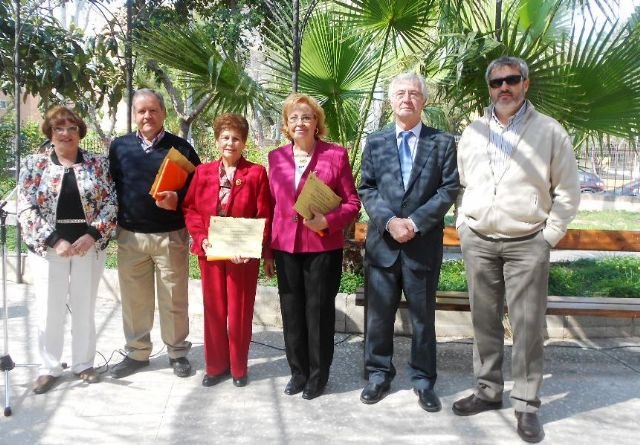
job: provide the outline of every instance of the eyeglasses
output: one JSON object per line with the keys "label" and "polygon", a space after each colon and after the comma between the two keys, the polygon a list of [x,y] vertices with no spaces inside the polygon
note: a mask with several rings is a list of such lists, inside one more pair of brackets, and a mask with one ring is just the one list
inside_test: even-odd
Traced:
{"label": "eyeglasses", "polygon": [[519,83],[523,80],[523,75],[511,75],[501,78],[489,79],[488,83],[491,88],[500,88],[504,82],[511,86],[517,85]]}
{"label": "eyeglasses", "polygon": [[79,129],[79,127],[77,126],[63,127],[55,126],[57,127],[53,127],[53,131],[57,134],[72,133],[78,133]]}
{"label": "eyeglasses", "polygon": [[407,91],[403,90],[397,90],[393,95],[393,96],[396,100],[400,100],[404,98],[406,94],[411,100],[415,100],[419,99],[423,97],[422,93],[416,90],[411,90]]}
{"label": "eyeglasses", "polygon": [[313,121],[315,117],[310,115],[303,115],[301,116],[293,115],[288,117],[288,123],[293,124],[297,124],[295,123],[301,122],[304,124],[308,124],[312,122]]}

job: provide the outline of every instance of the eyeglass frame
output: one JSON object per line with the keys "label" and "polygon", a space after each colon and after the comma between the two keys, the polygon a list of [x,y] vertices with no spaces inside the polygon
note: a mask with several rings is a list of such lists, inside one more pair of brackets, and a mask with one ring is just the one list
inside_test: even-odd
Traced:
{"label": "eyeglass frame", "polygon": [[52,131],[57,134],[59,135],[67,133],[71,134],[75,134],[79,133],[80,128],[76,125],[67,127],[56,126],[52,127]]}
{"label": "eyeglass frame", "polygon": [[402,100],[407,95],[409,99],[414,100],[422,99],[424,96],[422,92],[415,90],[398,90],[393,93],[392,96],[395,100]]}
{"label": "eyeglass frame", "polygon": [[300,122],[304,124],[309,124],[315,120],[316,119],[316,115],[303,115],[301,116],[295,115],[291,116],[287,116],[287,122],[290,124],[296,124]]}
{"label": "eyeglass frame", "polygon": [[488,84],[489,88],[496,89],[501,87],[505,81],[509,86],[513,86],[517,85],[522,82],[526,78],[521,74],[514,75],[516,74],[499,78],[489,79]]}

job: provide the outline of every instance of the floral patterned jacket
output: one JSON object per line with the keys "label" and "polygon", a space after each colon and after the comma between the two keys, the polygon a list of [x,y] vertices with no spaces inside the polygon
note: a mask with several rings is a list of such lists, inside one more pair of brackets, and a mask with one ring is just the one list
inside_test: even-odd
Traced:
{"label": "floral patterned jacket", "polygon": [[[22,163],[18,184],[18,218],[22,228],[23,239],[28,248],[41,256],[45,256],[48,246],[46,241],[55,230],[58,201],[65,167],[56,164],[51,160],[50,153],[28,155]],[[117,219],[117,206],[116,191],[109,172],[108,159],[104,156],[94,155],[82,151],[83,162],[73,165],[79,192],[87,223],[97,229],[101,236],[96,242],[96,249],[101,250],[105,248],[116,227]]]}

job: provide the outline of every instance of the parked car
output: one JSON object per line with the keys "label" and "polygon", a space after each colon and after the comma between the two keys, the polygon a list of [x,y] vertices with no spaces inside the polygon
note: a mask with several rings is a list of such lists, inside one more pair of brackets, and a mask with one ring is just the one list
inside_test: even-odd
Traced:
{"label": "parked car", "polygon": [[581,192],[586,193],[596,193],[603,192],[605,187],[603,182],[598,175],[583,168],[579,166],[578,171]]}
{"label": "parked car", "polygon": [[617,195],[628,196],[640,196],[640,179],[636,179],[621,186],[616,192]]}

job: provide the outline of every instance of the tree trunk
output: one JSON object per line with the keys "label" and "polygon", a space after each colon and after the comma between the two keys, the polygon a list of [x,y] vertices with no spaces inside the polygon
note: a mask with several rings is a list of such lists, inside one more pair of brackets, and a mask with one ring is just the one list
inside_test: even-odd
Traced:
{"label": "tree trunk", "polygon": [[292,59],[292,92],[298,92],[298,75],[300,67],[300,46],[301,40],[299,35],[300,31],[299,27],[300,25],[299,15],[300,11],[300,4],[299,0],[293,0],[293,19],[292,52],[293,50]]}
{"label": "tree trunk", "polygon": [[501,31],[502,26],[501,22],[502,0],[496,0],[496,5],[495,26],[495,32],[497,41],[500,42],[501,40]]}
{"label": "tree trunk", "polygon": [[[14,150],[15,164],[15,175],[16,183],[19,183],[21,156],[21,146],[20,141],[21,137],[21,91],[20,78],[21,74],[20,67],[20,40],[21,18],[21,4],[19,0],[15,0],[15,10],[16,16],[15,20],[14,41],[14,104],[16,113],[15,132]],[[17,259],[16,276],[18,284],[23,282],[21,252],[21,228],[19,224],[16,227],[16,243]]]}
{"label": "tree trunk", "polygon": [[181,118],[179,120],[179,136],[184,139],[188,139],[191,126],[191,122],[192,121]]}

